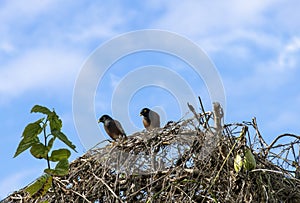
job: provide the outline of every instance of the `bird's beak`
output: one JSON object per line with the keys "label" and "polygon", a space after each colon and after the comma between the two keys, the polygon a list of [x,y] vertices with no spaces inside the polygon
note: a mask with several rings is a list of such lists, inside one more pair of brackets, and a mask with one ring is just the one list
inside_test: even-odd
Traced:
{"label": "bird's beak", "polygon": [[102,121],[99,119],[98,122],[99,123]]}
{"label": "bird's beak", "polygon": [[140,112],[140,116],[144,116],[141,114]]}

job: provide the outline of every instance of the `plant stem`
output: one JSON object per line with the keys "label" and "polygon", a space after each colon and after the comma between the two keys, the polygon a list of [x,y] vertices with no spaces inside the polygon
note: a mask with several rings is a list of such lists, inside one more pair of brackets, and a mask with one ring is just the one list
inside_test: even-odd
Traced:
{"label": "plant stem", "polygon": [[[43,128],[44,138],[44,146],[47,147],[47,140],[46,131],[46,127]],[[52,168],[50,167],[50,163],[48,153],[47,153],[46,157],[47,161],[48,169]]]}
{"label": "plant stem", "polygon": [[[47,146],[47,139],[46,130],[46,126],[45,124],[43,129],[44,137],[44,144],[46,148]],[[48,169],[51,169],[50,164],[49,156],[47,152],[46,158],[47,160]],[[56,191],[55,186],[53,180],[52,181],[52,187],[54,191],[55,197],[56,195]],[[47,119],[46,122],[48,121]]]}

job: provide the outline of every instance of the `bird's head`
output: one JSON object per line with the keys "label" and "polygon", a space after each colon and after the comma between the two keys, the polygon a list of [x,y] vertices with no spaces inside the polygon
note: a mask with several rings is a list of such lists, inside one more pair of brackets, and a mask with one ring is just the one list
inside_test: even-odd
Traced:
{"label": "bird's head", "polygon": [[109,116],[105,114],[106,115],[103,115],[99,118],[98,123],[102,122],[103,124],[106,120],[110,120],[113,119]]}
{"label": "bird's head", "polygon": [[141,116],[147,117],[149,115],[150,109],[148,108],[143,108],[140,113],[140,117]]}

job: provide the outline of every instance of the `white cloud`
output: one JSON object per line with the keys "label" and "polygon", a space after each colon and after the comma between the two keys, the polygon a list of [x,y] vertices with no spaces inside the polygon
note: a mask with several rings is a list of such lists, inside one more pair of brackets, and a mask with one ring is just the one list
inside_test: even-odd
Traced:
{"label": "white cloud", "polygon": [[[292,4],[288,4],[281,0],[271,1],[270,0],[264,1],[254,0],[256,1],[243,2],[236,0],[225,1],[227,2],[201,1],[182,1],[170,2],[164,1],[160,5],[164,7],[164,12],[157,21],[153,21],[153,26],[174,31],[189,37],[203,47],[209,54],[229,52],[242,58],[248,55],[254,54],[250,45],[258,46],[260,48],[268,49],[271,51],[279,49],[282,43],[283,36],[278,35],[278,29],[287,27],[291,28],[286,31],[292,34],[296,33],[297,25],[296,18],[291,18],[296,12],[299,3]],[[291,25],[294,25],[293,30]]]}
{"label": "white cloud", "polygon": [[[22,36],[19,28],[24,28],[28,25],[41,14],[51,7],[50,4],[55,2],[53,1],[47,1],[49,0],[41,1],[30,0],[26,2],[20,1],[6,1],[5,3],[1,2],[0,13],[0,54],[10,54],[17,49],[16,46],[18,40],[13,36]],[[19,41],[23,41],[26,39],[22,39]],[[25,38],[29,36],[23,36]]]}
{"label": "white cloud", "polygon": [[8,1],[1,6],[0,11],[0,54],[7,54],[13,58],[12,50],[17,53],[29,51],[37,47],[46,49],[50,47],[69,47],[85,49],[94,40],[99,40],[99,45],[103,39],[116,35],[118,27],[124,24],[125,18],[125,14],[120,8],[120,6],[110,3],[96,3],[64,1],[63,5],[61,1],[39,1],[31,0],[25,4],[21,2],[14,2]]}
{"label": "white cloud", "polygon": [[[219,54],[226,56],[228,60],[235,60],[237,64],[241,64],[241,66],[225,67],[217,67],[223,69],[223,72],[235,70],[248,72],[242,76],[235,76],[238,74],[230,73],[230,78],[227,78],[227,89],[234,94],[243,95],[247,93],[256,93],[263,89],[274,90],[282,86],[289,81],[292,74],[299,65],[299,41],[297,37],[293,37],[296,34],[295,29],[299,29],[298,22],[295,22],[297,18],[290,18],[296,15],[299,3],[289,4],[281,0],[271,1],[261,1],[257,0],[249,2],[243,2],[236,0],[225,1],[227,2],[197,1],[178,1],[170,3],[164,0],[161,4],[166,11],[159,19],[152,24],[160,28],[167,29],[186,35],[203,47],[210,55]],[[281,28],[288,27],[287,31],[293,40],[287,42],[287,37]],[[247,63],[244,67],[242,63]]]}
{"label": "white cloud", "polygon": [[[93,39],[109,38],[118,34],[117,27],[125,24],[126,19],[126,15],[120,7],[116,4],[112,5],[109,3],[98,5],[90,5],[86,7],[84,12],[79,12],[75,15],[71,17],[70,21],[71,23],[70,27],[70,31],[67,35],[70,39],[77,42],[80,41],[89,41]],[[106,12],[109,10],[111,12]]]}
{"label": "white cloud", "polygon": [[14,52],[15,48],[12,43],[11,43],[7,41],[3,41],[5,42],[1,42],[0,45],[0,50],[4,52],[5,53],[10,53]]}
{"label": "white cloud", "polygon": [[224,30],[228,30],[247,27],[250,25],[258,26],[265,22],[263,14],[263,11],[271,5],[272,1],[261,1],[257,0],[249,2],[243,2],[235,0],[217,3],[212,1],[185,1],[169,2],[169,4],[165,6],[166,10],[165,14],[156,24],[160,27],[168,28],[172,30],[186,33],[190,36],[195,36],[210,34]]}
{"label": "white cloud", "polygon": [[275,26],[275,30],[285,33],[291,33],[296,34],[294,33],[299,33],[300,21],[297,19],[300,19],[300,12],[298,12],[300,8],[300,1],[296,0],[290,0],[289,2],[282,0],[280,0],[278,4],[274,4],[277,6],[275,8],[273,5],[274,11],[273,15],[270,16],[271,25]]}
{"label": "white cloud", "polygon": [[38,88],[47,88],[63,89],[75,82],[77,73],[87,55],[84,54],[91,50],[91,42],[98,43],[103,43],[103,38],[114,36],[118,26],[125,22],[124,11],[119,6],[112,3],[99,3],[99,4],[83,2],[72,3],[72,1],[66,1],[63,5],[57,1],[37,1],[31,0],[25,3],[7,1],[0,9],[0,58],[2,63],[0,70],[0,92],[1,100],[9,100],[26,92]]}
{"label": "white cloud", "polygon": [[7,1],[3,4],[2,5],[0,9],[0,18],[2,23],[8,23],[16,19],[19,19],[20,16],[22,16],[24,21],[22,22],[26,23],[26,20],[32,19],[33,18],[40,14],[44,13],[44,12],[49,10],[52,6],[53,5],[57,3],[57,1],[53,0],[47,0],[39,1],[33,0],[29,0],[25,2],[21,1]]}
{"label": "white cloud", "polygon": [[289,44],[285,45],[281,45],[282,49],[278,50],[275,56],[268,59],[258,59],[252,62],[249,68],[240,67],[236,67],[236,69],[244,69],[248,73],[238,77],[233,73],[227,77],[223,77],[225,81],[227,93],[232,96],[237,95],[241,96],[254,94],[257,96],[266,91],[274,91],[279,94],[283,90],[280,88],[287,88],[284,86],[292,81],[291,77],[297,73],[297,68],[300,64],[299,56],[292,54],[288,51],[286,47],[289,47]]}
{"label": "white cloud", "polygon": [[299,71],[300,61],[299,55],[300,51],[300,38],[296,37],[292,37],[286,44],[281,45],[277,51],[277,55],[273,58],[269,58],[271,59],[256,64],[256,69],[254,77],[258,79],[252,78],[252,82],[259,82],[260,86],[268,85],[272,86],[274,89],[279,87],[283,84],[290,81],[291,77],[296,74],[297,68]]}
{"label": "white cloud", "polygon": [[47,49],[42,49],[30,50],[14,60],[2,65],[4,67],[0,69],[0,92],[1,98],[9,99],[14,97],[19,96],[27,91],[37,89],[45,89],[46,91],[57,90],[64,90],[74,83],[78,71],[82,63],[83,58],[80,54],[56,49]]}
{"label": "white cloud", "polygon": [[283,47],[278,60],[279,66],[278,66],[280,70],[284,70],[291,69],[299,68],[300,62],[299,55],[300,57],[300,38],[298,37],[294,37],[292,40]]}

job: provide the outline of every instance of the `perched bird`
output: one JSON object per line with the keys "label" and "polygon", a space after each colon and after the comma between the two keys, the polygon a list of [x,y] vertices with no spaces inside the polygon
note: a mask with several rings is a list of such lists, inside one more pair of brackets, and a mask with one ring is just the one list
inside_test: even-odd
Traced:
{"label": "perched bird", "polygon": [[100,117],[98,123],[102,122],[104,124],[104,128],[106,132],[112,139],[116,141],[118,139],[122,138],[126,138],[126,135],[124,130],[121,125],[119,121],[113,119],[109,116],[108,115],[104,115]]}
{"label": "perched bird", "polygon": [[245,149],[240,151],[236,156],[234,160],[234,168],[237,173],[243,169],[247,171],[250,171],[256,168],[256,161],[254,156],[251,151],[247,146]]}
{"label": "perched bird", "polygon": [[234,160],[234,168],[237,173],[241,171],[242,170],[250,171],[256,168],[256,162],[255,157],[252,153],[250,148],[247,146],[246,145],[246,140],[245,136],[248,131],[248,127],[246,126],[244,126],[241,131],[238,140],[238,144],[240,145],[238,148],[237,154]]}
{"label": "perched bird", "polygon": [[153,129],[156,128],[160,128],[160,117],[156,112],[151,110],[148,108],[143,108],[140,113],[140,116],[143,116],[143,124],[144,126],[148,131]]}

